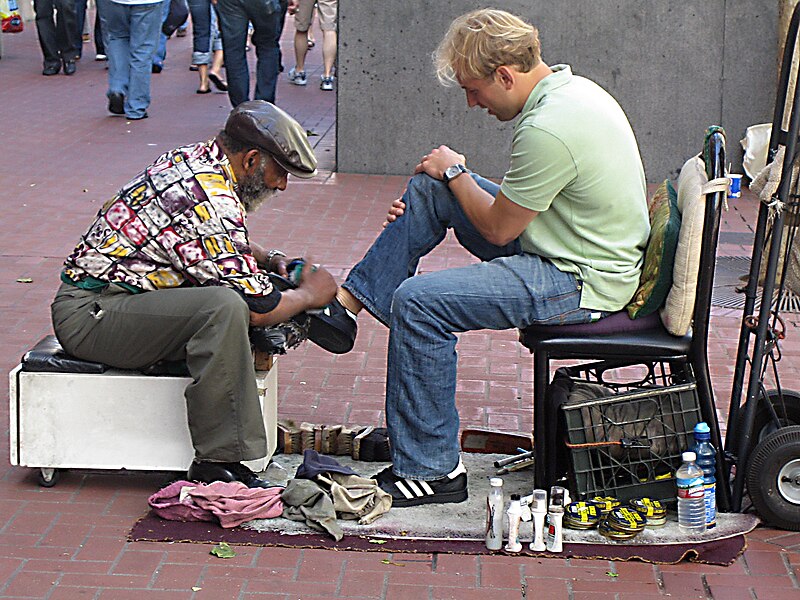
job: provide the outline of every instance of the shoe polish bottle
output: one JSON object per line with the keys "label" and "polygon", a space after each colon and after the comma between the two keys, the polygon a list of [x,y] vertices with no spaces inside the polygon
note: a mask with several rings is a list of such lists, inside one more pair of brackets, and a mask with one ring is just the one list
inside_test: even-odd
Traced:
{"label": "shoe polish bottle", "polygon": [[522,549],[522,545],[519,541],[519,531],[522,512],[522,508],[519,494],[512,494],[510,505],[507,511],[507,515],[509,526],[508,540],[505,549],[509,553],[519,553]]}
{"label": "shoe polish bottle", "polygon": [[563,491],[559,489],[557,490],[551,490],[551,497],[547,515],[548,525],[547,541],[546,546],[547,550],[554,553],[561,552],[563,548],[563,531],[562,526],[564,511],[564,500]]}
{"label": "shoe polish bottle", "polygon": [[528,548],[533,551],[546,551],[544,528],[545,517],[547,513],[547,494],[546,490],[536,488],[533,492],[533,498],[531,508],[534,524],[533,539]]}
{"label": "shoe polish bottle", "polygon": [[503,510],[504,504],[503,487],[503,480],[500,478],[490,478],[490,490],[487,499],[486,530],[485,543],[488,550],[501,550],[503,543]]}

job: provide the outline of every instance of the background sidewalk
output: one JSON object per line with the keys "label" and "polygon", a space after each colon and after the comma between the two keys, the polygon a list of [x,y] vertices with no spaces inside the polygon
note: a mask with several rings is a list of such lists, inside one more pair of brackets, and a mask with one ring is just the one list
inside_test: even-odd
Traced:
{"label": "background sidewalk", "polygon": [[[750,535],[747,553],[729,568],[687,564],[668,566],[600,561],[433,554],[399,555],[237,546],[237,558],[225,561],[209,556],[206,544],[127,543],[125,537],[133,522],[146,511],[146,498],[163,483],[163,474],[67,472],[53,489],[39,488],[33,470],[8,466],[8,447],[0,442],[0,598],[132,598],[484,598],[495,589],[507,597],[584,599],[715,598],[723,600],[799,597],[800,534],[762,528]],[[5,54],[0,61],[0,315],[0,364],[6,374],[38,339],[50,332],[49,303],[56,290],[61,263],[100,206],[124,183],[165,150],[212,137],[221,127],[231,107],[225,94],[196,95],[197,74],[189,71],[191,36],[169,40],[165,70],[154,77],[148,120],[133,122],[107,114],[105,63],[92,62],[93,48],[87,43],[76,76],[43,77],[34,23],[26,23],[25,33],[4,36]],[[308,55],[309,86],[296,88],[281,77],[276,101],[311,131],[322,171],[314,181],[291,180],[287,191],[279,194],[249,220],[254,239],[268,247],[282,248],[291,256],[306,256],[328,267],[340,282],[379,232],[389,203],[402,192],[406,178],[335,173],[335,94],[318,90],[321,56],[319,43]],[[308,343],[280,359],[279,416],[313,423],[382,425],[387,331],[364,314],[354,351],[335,357]],[[457,397],[463,427],[488,427],[515,432],[531,432],[532,360],[513,332],[471,332],[460,337]],[[710,342],[712,375],[722,418],[726,413],[741,312],[733,309],[714,309]],[[725,216],[719,252],[733,256],[748,256],[757,204],[746,195]],[[781,373],[786,387],[800,389],[798,315],[788,314]],[[422,263],[422,270],[436,270],[471,260],[450,238]],[[283,41],[285,70],[293,66],[293,21],[288,18]],[[6,441],[8,412],[6,391],[0,409]],[[381,563],[387,558],[404,566]]]}

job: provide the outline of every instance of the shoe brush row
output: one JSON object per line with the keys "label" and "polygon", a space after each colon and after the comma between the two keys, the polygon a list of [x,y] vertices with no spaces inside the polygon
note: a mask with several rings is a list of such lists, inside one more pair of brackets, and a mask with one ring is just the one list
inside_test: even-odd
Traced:
{"label": "shoe brush row", "polygon": [[337,455],[349,455],[356,460],[375,461],[390,461],[388,437],[385,428],[376,428],[372,426],[317,425],[305,422],[298,424],[290,420],[278,421],[279,447],[284,454],[300,454],[307,449],[313,449],[322,454]]}

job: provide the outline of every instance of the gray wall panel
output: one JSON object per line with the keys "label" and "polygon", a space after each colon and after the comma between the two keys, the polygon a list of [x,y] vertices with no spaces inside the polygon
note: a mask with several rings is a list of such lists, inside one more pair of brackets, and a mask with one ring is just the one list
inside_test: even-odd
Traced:
{"label": "gray wall panel", "polygon": [[[699,149],[699,140],[706,125],[721,123],[729,133],[729,155],[736,165],[742,156],[738,142],[748,125],[770,120],[774,98],[778,8],[776,0],[677,0],[671,1],[613,0],[506,0],[492,3],[527,18],[540,29],[544,60],[549,64],[567,62],[577,74],[589,77],[610,91],[625,109],[639,141],[648,179],[655,182],[674,175],[684,160]],[[507,166],[512,124],[503,124],[479,110],[468,110],[461,88],[443,88],[435,78],[430,56],[454,17],[486,3],[470,1],[433,2],[421,0],[342,0],[339,5],[338,120],[338,169],[343,172],[409,174],[420,157],[435,145],[446,144],[465,154],[471,167],[487,176],[501,177]]]}

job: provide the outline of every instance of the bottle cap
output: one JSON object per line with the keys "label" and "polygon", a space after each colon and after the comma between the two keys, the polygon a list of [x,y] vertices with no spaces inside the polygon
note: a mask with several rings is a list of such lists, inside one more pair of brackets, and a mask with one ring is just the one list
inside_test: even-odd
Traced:
{"label": "bottle cap", "polygon": [[695,425],[694,429],[694,433],[709,434],[710,434],[710,429],[707,423],[703,422],[700,422]]}
{"label": "bottle cap", "polygon": [[504,479],[495,477],[490,479],[490,484],[491,486],[500,487],[503,485],[503,480]]}
{"label": "bottle cap", "polygon": [[510,498],[512,502],[513,501],[520,501],[521,496],[519,495],[521,494],[511,494]]}
{"label": "bottle cap", "polygon": [[547,509],[547,494],[546,490],[540,489],[533,490],[533,495],[532,510],[539,512],[545,512]]}
{"label": "bottle cap", "polygon": [[683,462],[692,462],[696,461],[696,456],[695,452],[689,451],[682,453],[682,458]]}

